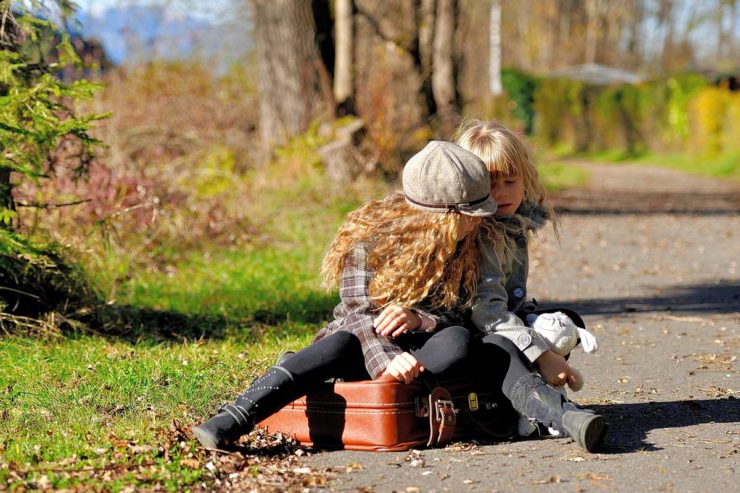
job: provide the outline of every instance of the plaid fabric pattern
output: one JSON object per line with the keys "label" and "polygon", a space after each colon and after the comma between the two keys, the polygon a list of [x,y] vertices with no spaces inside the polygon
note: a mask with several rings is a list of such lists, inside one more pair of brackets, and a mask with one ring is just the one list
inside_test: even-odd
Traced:
{"label": "plaid fabric pattern", "polygon": [[[371,300],[369,294],[369,285],[372,275],[367,266],[367,246],[358,244],[347,256],[340,281],[340,304],[335,307],[333,314],[334,320],[315,335],[314,342],[340,330],[351,332],[360,339],[367,371],[374,379],[380,376],[396,355],[402,354],[405,350],[391,338],[379,335],[374,331],[373,320],[380,311]],[[434,320],[435,324],[430,328],[432,332],[448,326],[462,324],[462,317],[452,312],[444,312],[437,310],[426,310],[421,307],[413,307],[414,310]]]}

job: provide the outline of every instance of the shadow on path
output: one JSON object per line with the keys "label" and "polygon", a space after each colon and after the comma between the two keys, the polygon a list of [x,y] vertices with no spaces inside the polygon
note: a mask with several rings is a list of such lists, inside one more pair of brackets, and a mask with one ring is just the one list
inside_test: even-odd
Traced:
{"label": "shadow on path", "polygon": [[[679,428],[708,423],[730,424],[740,422],[740,401],[732,396],[724,399],[712,399],[622,404],[594,405],[587,407],[605,416],[609,424],[609,433],[606,440],[604,453],[618,453],[662,450],[646,440],[651,430],[670,428]],[[689,439],[684,430],[679,433]]]}
{"label": "shadow on path", "polygon": [[690,193],[658,192],[597,191],[585,189],[574,189],[552,195],[552,201],[557,213],[562,214],[589,215],[627,215],[682,214],[714,216],[725,215],[740,215],[740,192],[694,192]]}
{"label": "shadow on path", "polygon": [[615,314],[655,312],[690,313],[714,313],[719,314],[740,313],[740,282],[728,282],[717,284],[702,284],[683,286],[676,286],[666,290],[664,295],[655,297],[633,297],[590,299],[582,300],[575,302],[559,302],[555,300],[538,300],[540,308],[566,306],[582,315],[610,315]]}

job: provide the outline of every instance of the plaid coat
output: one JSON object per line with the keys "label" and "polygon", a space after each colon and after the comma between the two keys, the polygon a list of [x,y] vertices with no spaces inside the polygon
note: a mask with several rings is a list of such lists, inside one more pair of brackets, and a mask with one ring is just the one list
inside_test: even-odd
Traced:
{"label": "plaid coat", "polygon": [[[333,312],[334,320],[317,333],[313,341],[317,341],[337,331],[344,330],[354,334],[360,339],[365,362],[365,366],[370,376],[374,379],[380,376],[396,355],[403,353],[405,349],[392,338],[376,334],[373,325],[373,319],[381,312],[369,297],[369,284],[373,276],[367,267],[368,246],[359,244],[347,256],[340,281],[340,304],[336,306]],[[431,319],[434,323],[415,331],[433,332],[449,326],[464,324],[462,314],[454,311],[433,310],[425,308],[423,302],[411,308],[416,312]]]}

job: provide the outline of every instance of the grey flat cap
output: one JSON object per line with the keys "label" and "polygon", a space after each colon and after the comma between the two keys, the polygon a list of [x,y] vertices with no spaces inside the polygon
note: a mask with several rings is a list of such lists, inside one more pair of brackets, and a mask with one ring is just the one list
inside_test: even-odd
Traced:
{"label": "grey flat cap", "polygon": [[403,169],[402,180],[403,189],[407,202],[415,208],[428,211],[441,212],[455,211],[465,215],[482,217],[494,215],[496,209],[496,203],[490,195],[490,174],[485,164],[474,154],[451,142],[439,141],[431,141],[419,152],[410,158]]}

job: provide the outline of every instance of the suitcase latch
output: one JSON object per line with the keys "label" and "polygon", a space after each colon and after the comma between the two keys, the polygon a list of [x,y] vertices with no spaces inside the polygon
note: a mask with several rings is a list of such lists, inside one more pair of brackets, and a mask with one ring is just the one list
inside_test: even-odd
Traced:
{"label": "suitcase latch", "polygon": [[415,401],[415,413],[417,417],[428,417],[429,415],[428,400],[424,398],[416,398]]}
{"label": "suitcase latch", "polygon": [[471,411],[477,411],[479,408],[479,403],[477,394],[474,392],[472,392],[468,394],[468,406]]}

